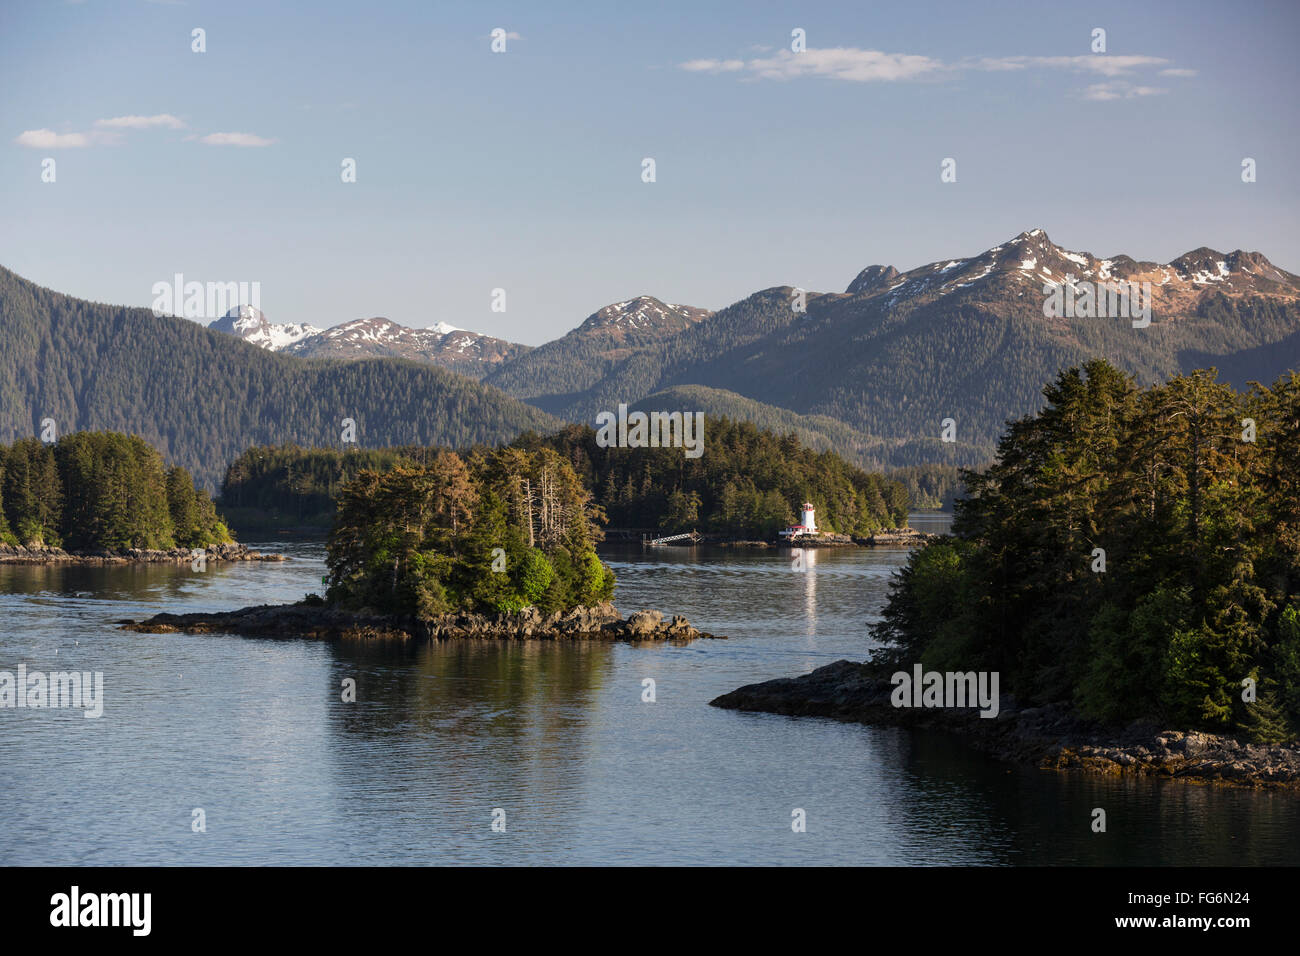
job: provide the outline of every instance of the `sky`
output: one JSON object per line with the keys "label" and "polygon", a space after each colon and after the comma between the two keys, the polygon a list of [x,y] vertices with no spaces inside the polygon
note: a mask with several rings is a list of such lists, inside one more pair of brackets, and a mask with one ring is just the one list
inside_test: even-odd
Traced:
{"label": "sky", "polygon": [[[715,310],[772,285],[838,292],[871,263],[906,268],[980,252],[1035,227],[1069,250],[1165,261],[1197,247],[1261,251],[1281,268],[1300,273],[1300,110],[1300,3],[817,3],[337,2],[86,0],[0,0],[0,264],[48,288],[95,301],[150,307],[158,281],[259,282],[261,308],[272,322],[325,326],[378,314],[414,328],[442,322],[534,346],[563,334],[602,306],[641,294]],[[943,160],[955,159],[955,182],[941,182]],[[1255,182],[1241,181],[1244,158],[1255,159]],[[356,160],[356,182],[341,181],[346,158]],[[493,289],[505,289],[505,311],[493,311]],[[505,52],[492,52],[494,29],[505,33]],[[644,159],[654,159],[655,182],[643,182]],[[1105,52],[1093,52],[1095,29],[1105,30]],[[204,30],[205,52],[193,51],[195,28]]]}

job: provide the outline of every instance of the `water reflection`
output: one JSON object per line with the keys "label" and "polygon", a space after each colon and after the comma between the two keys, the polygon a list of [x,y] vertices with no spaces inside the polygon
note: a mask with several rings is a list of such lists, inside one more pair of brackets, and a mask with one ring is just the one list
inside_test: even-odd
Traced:
{"label": "water reflection", "polygon": [[[0,567],[0,666],[67,667],[105,671],[106,715],[98,722],[56,711],[0,711],[0,863],[876,863],[1293,864],[1300,841],[1300,801],[1295,796],[1043,771],[993,762],[947,735],[716,710],[707,701],[744,683],[803,672],[841,658],[862,659],[902,549],[806,549],[804,571],[793,572],[790,549],[612,549],[606,554],[621,580],[616,602],[625,613],[646,606],[680,614],[729,640],[670,646],[569,642],[458,641],[424,646],[243,638],[230,635],[142,635],[115,629],[113,621],[158,610],[214,609],[292,600],[320,586],[321,546],[288,545],[297,560],[282,565],[170,566],[87,568]],[[189,830],[190,810],[202,806],[210,827],[199,839]],[[1108,809],[1108,833],[1092,834],[1089,814],[1096,805]],[[789,815],[795,806],[808,811],[808,833],[792,834]],[[490,830],[495,807],[507,813],[506,833]],[[345,679],[356,680],[356,703],[340,699]],[[657,702],[641,699],[646,678],[656,681]]]}

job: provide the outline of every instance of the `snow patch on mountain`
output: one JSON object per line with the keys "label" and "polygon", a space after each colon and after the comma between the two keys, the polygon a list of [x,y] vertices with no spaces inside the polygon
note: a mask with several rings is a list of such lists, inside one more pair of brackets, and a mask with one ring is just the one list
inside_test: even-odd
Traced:
{"label": "snow patch on mountain", "polygon": [[261,311],[250,305],[242,305],[230,310],[224,317],[213,322],[209,328],[235,336],[267,350],[278,351],[302,340],[321,333],[322,329],[306,324],[271,324]]}

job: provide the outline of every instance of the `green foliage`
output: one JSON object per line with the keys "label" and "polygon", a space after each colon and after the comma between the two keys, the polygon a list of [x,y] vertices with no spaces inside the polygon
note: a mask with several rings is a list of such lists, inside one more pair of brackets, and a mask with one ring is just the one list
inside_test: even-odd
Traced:
{"label": "green foliage", "polygon": [[0,453],[0,543],[11,545],[18,545],[18,539],[10,529],[4,505],[4,455]]}
{"label": "green foliage", "polygon": [[189,548],[228,542],[233,540],[206,493],[195,489],[187,471],[178,467],[166,470],[161,455],[138,436],[104,432],[74,432],[50,446],[34,438],[21,439],[7,448],[0,446],[3,476],[0,480],[0,538],[29,546],[62,546],[72,551]]}
{"label": "green foliage", "polygon": [[232,537],[224,522],[218,516],[215,508],[205,489],[195,489],[190,473],[180,466],[174,466],[167,471],[166,483],[168,504],[176,546],[189,548],[202,547],[210,543],[231,541]]}
{"label": "green foliage", "polygon": [[1278,638],[1272,647],[1272,669],[1276,677],[1279,705],[1285,714],[1300,714],[1300,606],[1293,605],[1284,609],[1279,618],[1277,629]]}
{"label": "green foliage", "polygon": [[824,530],[863,536],[883,528],[906,526],[909,501],[901,483],[861,470],[831,451],[815,452],[801,445],[795,434],[779,434],[725,418],[705,418],[704,452],[699,458],[686,458],[681,448],[625,448],[597,446],[595,429],[570,425],[553,436],[522,435],[514,444],[525,449],[552,448],[574,466],[613,526],[671,533],[694,530],[718,532],[738,537],[767,538],[795,522],[802,502],[811,501],[817,509],[817,523]]}
{"label": "green foliage", "polygon": [[956,499],[964,495],[964,484],[960,476],[960,467],[949,464],[929,464],[925,465],[913,465],[892,469],[887,472],[887,477],[901,483],[906,491],[912,507],[922,509],[936,509],[953,510]]}
{"label": "green foliage", "polygon": [[[572,426],[546,438],[527,432],[512,447],[533,452],[548,449],[570,464],[595,501],[596,509],[616,526],[670,532],[695,530],[719,532],[740,537],[769,537],[793,523],[804,500],[815,503],[818,523],[823,529],[861,535],[906,524],[909,500],[902,483],[862,471],[831,452],[816,452],[803,447],[793,435],[782,435],[723,418],[706,418],[706,452],[698,459],[686,459],[681,448],[626,449],[597,447],[594,429]],[[290,446],[249,448],[229,466],[222,488],[221,508],[240,527],[316,524],[326,526],[333,520],[334,501],[341,488],[363,470],[386,471],[400,466],[421,467],[439,453],[437,448],[407,447],[377,450],[306,449]]]}
{"label": "green foliage", "polygon": [[464,458],[452,452],[434,451],[423,465],[402,464],[383,472],[364,468],[340,490],[335,524],[328,541],[328,601],[337,605],[427,618],[450,609],[500,612],[535,607],[548,612],[597,603],[612,596],[613,576],[595,554],[600,514],[570,465],[549,449],[529,451],[505,447],[491,452],[478,450]]}
{"label": "green foliage", "polygon": [[61,542],[59,531],[62,525],[63,497],[52,448],[36,438],[30,437],[17,440],[4,453],[4,484],[3,495],[9,526],[19,543],[28,546],[59,546]]}
{"label": "green foliage", "polygon": [[[969,662],[979,656],[972,642],[972,604],[978,592],[969,570],[970,545],[960,540],[948,537],[934,542],[930,547],[913,551],[900,574],[908,587],[899,590],[897,600],[888,605],[880,629],[895,636],[898,648],[907,647],[905,655],[931,669],[948,670],[964,670],[975,665]],[[924,642],[917,640],[918,635],[925,635]]]}
{"label": "green foliage", "polygon": [[[557,576],[554,568],[544,553],[534,547],[524,552],[517,564],[517,570],[510,576],[516,591],[526,603],[532,605],[538,603],[546,593]],[[588,556],[599,562],[599,558],[592,554]]]}
{"label": "green foliage", "polygon": [[310,448],[290,445],[248,448],[228,466],[222,483],[220,498],[223,511],[242,526],[281,527],[285,525],[317,525],[327,529],[333,522],[336,497],[344,486],[363,470],[386,471],[402,464],[417,465],[428,461],[437,449],[407,448],[400,449]]}
{"label": "green foliage", "polygon": [[[953,536],[917,551],[897,578],[876,635],[883,643],[877,661],[895,666],[917,661],[1002,671],[1003,687],[1027,702],[1073,701],[1083,712],[1115,724],[1144,717],[1219,731],[1239,729],[1260,739],[1279,739],[1300,729],[1300,509],[1295,468],[1300,434],[1300,375],[1242,395],[1217,382],[1213,372],[1196,372],[1144,390],[1108,363],[1097,361],[1064,372],[1043,391],[1048,403],[1040,413],[1009,423],[994,464],[981,473],[963,472],[970,496],[958,501]],[[1242,680],[1258,680],[1258,701],[1242,701]],[[1256,441],[1244,436],[1248,418],[1256,423]]]}

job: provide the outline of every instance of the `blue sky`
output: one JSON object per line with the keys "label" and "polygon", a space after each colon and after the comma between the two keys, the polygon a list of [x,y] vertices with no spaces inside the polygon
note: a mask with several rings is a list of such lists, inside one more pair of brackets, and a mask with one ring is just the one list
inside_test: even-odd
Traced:
{"label": "blue sky", "polygon": [[[260,281],[262,308],[272,321],[328,325],[377,314],[414,327],[443,322],[534,345],[562,334],[600,306],[640,294],[715,309],[774,284],[840,292],[863,266],[881,262],[902,268],[975,253],[1037,226],[1066,248],[1165,261],[1200,245],[1262,251],[1280,267],[1300,273],[1300,188],[1297,184],[1300,5],[1293,3],[615,3],[291,3],[4,0],[0,15],[0,264],[56,290],[99,301],[149,306],[152,286],[180,272],[193,281]],[[490,52],[490,31],[509,30],[506,54]],[[339,181],[343,158],[356,158],[357,183]],[[1241,183],[1242,157],[1257,160],[1257,182]],[[492,288],[507,289],[507,312],[490,311]],[[957,182],[940,183],[940,162],[957,160]],[[1093,28],[1106,29],[1106,54],[1091,53]],[[641,182],[642,158],[655,158],[657,182]],[[806,30],[806,53],[790,52],[793,28]],[[192,28],[206,30],[206,53],[191,52]],[[57,182],[40,181],[44,158],[56,159]]]}

